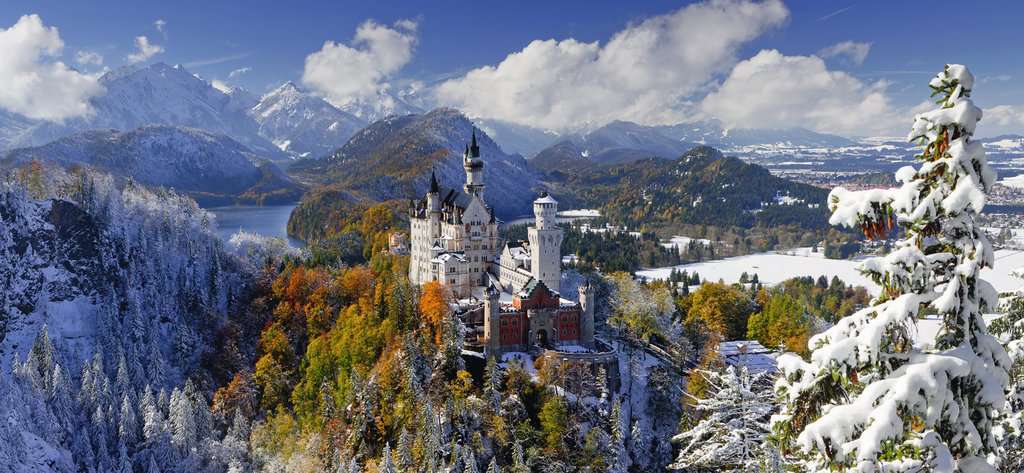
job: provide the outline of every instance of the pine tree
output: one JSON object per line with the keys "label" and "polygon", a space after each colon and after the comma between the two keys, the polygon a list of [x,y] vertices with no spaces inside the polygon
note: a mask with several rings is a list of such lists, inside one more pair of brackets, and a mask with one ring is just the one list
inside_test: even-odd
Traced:
{"label": "pine tree", "polygon": [[463,448],[464,460],[464,473],[479,473],[477,464],[477,460],[471,448]]}
{"label": "pine tree", "polygon": [[630,450],[634,457],[646,457],[647,455],[646,448],[647,450],[646,438],[643,429],[641,428],[639,420],[635,420],[632,425],[630,435],[631,448]]}
{"label": "pine tree", "polygon": [[118,433],[120,439],[128,445],[134,445],[138,439],[138,419],[133,405],[130,401],[128,396],[126,395],[122,398],[122,402],[120,407]]}
{"label": "pine tree", "polygon": [[436,419],[432,402],[428,400],[421,416],[420,427],[418,434],[423,436],[422,444],[423,448],[424,463],[429,473],[433,473],[437,467],[437,456],[441,449],[441,433]]}
{"label": "pine tree", "polygon": [[29,371],[30,379],[37,390],[49,392],[53,388],[50,384],[50,374],[56,362],[56,351],[48,334],[48,327],[44,324],[38,333],[35,339],[26,361],[26,366]]}
{"label": "pine tree", "polygon": [[496,412],[500,409],[501,395],[502,374],[494,357],[489,357],[485,369],[484,390],[485,398],[490,404],[491,409]]}
{"label": "pine tree", "polygon": [[174,445],[183,451],[188,451],[195,446],[198,438],[198,432],[195,413],[192,402],[184,392],[174,389],[171,395],[170,406],[168,414],[168,421],[170,428],[171,439]]}
{"label": "pine tree", "polygon": [[513,463],[511,467],[511,473],[529,473],[530,469],[526,461],[523,449],[521,444],[518,440],[514,442],[513,451]]}
{"label": "pine tree", "polygon": [[381,463],[379,469],[379,473],[397,473],[398,471],[396,468],[392,459],[390,444],[387,442],[383,450]]}
{"label": "pine tree", "polygon": [[[909,139],[922,145],[919,168],[907,166],[895,173],[901,188],[852,192],[837,187],[830,195],[831,224],[860,227],[868,238],[885,238],[897,225],[904,232],[890,254],[863,262],[862,271],[882,287],[882,294],[868,307],[846,318],[808,342],[813,351],[809,364],[790,354],[778,359],[784,375],[777,388],[787,401],[773,428],[783,447],[804,455],[808,470],[837,469],[923,471],[992,471],[985,458],[998,447],[993,432],[995,414],[1003,406],[1010,362],[1005,350],[987,331],[980,312],[996,307],[998,295],[992,286],[979,277],[979,271],[994,264],[992,246],[975,222],[996,176],[987,165],[982,144],[970,140],[982,112],[969,98],[974,79],[964,66],[950,64],[928,84],[940,98],[938,109],[917,115]],[[942,327],[935,339],[914,344],[910,328],[923,306],[942,316]]]}
{"label": "pine tree", "polygon": [[488,473],[500,473],[499,467],[497,461],[497,459],[492,457],[492,459],[488,467],[487,472]]}
{"label": "pine tree", "polygon": [[412,456],[411,445],[411,440],[407,430],[403,429],[400,435],[397,447],[397,465],[400,470],[404,472],[413,471],[414,463]]}
{"label": "pine tree", "polygon": [[611,446],[612,450],[611,455],[611,464],[609,470],[613,472],[626,472],[630,463],[628,453],[625,446],[626,436],[624,430],[624,421],[622,413],[622,408],[620,400],[616,397],[612,407],[609,420],[610,424]]}
{"label": "pine tree", "polygon": [[1016,472],[1024,471],[1024,294],[1019,294],[1011,300],[1005,314],[991,323],[990,328],[992,333],[1004,341],[1004,345],[1012,361],[1009,386],[1007,390],[1007,405],[998,430],[1000,449],[998,457],[1000,459],[999,468],[1002,472]]}
{"label": "pine tree", "polygon": [[730,366],[723,373],[699,370],[692,371],[690,376],[704,376],[709,389],[704,399],[696,399],[696,409],[704,416],[696,426],[673,437],[672,441],[681,445],[676,461],[670,466],[674,469],[729,472],[736,471],[760,471],[760,460],[767,446],[765,440],[769,432],[768,420],[774,408],[774,395],[770,389],[769,375],[765,372],[752,375],[744,368],[736,369]]}
{"label": "pine tree", "polygon": [[151,442],[156,442],[166,429],[164,418],[150,387],[147,385],[144,389],[144,394],[141,403],[141,410],[143,417],[143,435],[146,441]]}

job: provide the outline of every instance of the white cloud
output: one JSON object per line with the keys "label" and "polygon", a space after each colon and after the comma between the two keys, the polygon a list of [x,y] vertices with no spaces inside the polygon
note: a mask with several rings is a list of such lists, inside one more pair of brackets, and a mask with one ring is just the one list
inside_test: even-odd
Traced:
{"label": "white cloud", "polygon": [[859,66],[863,64],[869,54],[872,44],[863,42],[844,41],[823,49],[817,54],[823,58],[836,58],[847,61],[852,64]]}
{"label": "white cloud", "polygon": [[231,71],[228,76],[229,80],[235,78],[252,71],[252,67],[243,67]]}
{"label": "white cloud", "polygon": [[737,50],[745,43],[786,21],[789,10],[779,1],[709,0],[631,25],[616,34],[605,44],[580,42],[574,39],[534,41],[518,52],[508,55],[499,65],[481,67],[439,85],[435,93],[441,103],[457,106],[471,115],[554,129],[576,128],[599,125],[615,119],[625,119],[647,124],[677,122],[687,118],[687,97],[705,86],[714,74],[726,70],[735,63]]}
{"label": "white cloud", "polygon": [[390,27],[368,20],[358,27],[354,38],[348,45],[330,41],[325,42],[322,49],[306,56],[302,82],[334,103],[340,105],[376,94],[380,89],[388,87],[387,80],[411,60],[416,40],[416,22],[411,20],[400,20]]}
{"label": "white cloud", "polygon": [[101,66],[104,60],[103,56],[96,52],[83,50],[78,50],[75,55],[75,62],[84,66]]}
{"label": "white cloud", "polygon": [[210,81],[211,86],[220,91],[226,94],[231,93],[234,89],[234,87],[230,85],[223,81],[216,79]]}
{"label": "white cloud", "polygon": [[983,109],[983,117],[977,128],[977,134],[980,136],[993,136],[1003,134],[1024,134],[1024,105],[1001,105]]}
{"label": "white cloud", "polygon": [[158,19],[154,21],[154,25],[158,32],[160,32],[166,39],[166,34],[165,29],[167,22],[162,19]]}
{"label": "white cloud", "polygon": [[1005,74],[999,74],[992,76],[982,76],[978,82],[982,84],[994,82],[1006,82],[1012,80],[1012,76]]}
{"label": "white cloud", "polygon": [[83,74],[54,59],[60,55],[64,45],[56,27],[45,27],[39,15],[24,15],[9,29],[0,29],[0,108],[32,118],[56,121],[91,113],[89,99],[104,92],[94,76]]}
{"label": "white cloud", "polygon": [[898,133],[904,125],[909,126],[910,115],[902,115],[894,110],[885,93],[887,85],[884,81],[866,83],[848,73],[829,70],[821,58],[814,56],[785,56],[775,50],[763,50],[753,57],[737,64],[723,83],[703,99],[700,106],[705,115],[718,118],[731,127],[773,128],[804,127],[820,131],[859,136],[883,133]]}
{"label": "white cloud", "polygon": [[186,68],[202,67],[206,66],[219,64],[234,61],[248,57],[253,53],[250,52],[242,52],[228,55],[193,61],[187,62],[183,64]]}
{"label": "white cloud", "polygon": [[129,63],[137,63],[147,60],[157,54],[164,52],[164,48],[162,46],[150,43],[149,39],[145,36],[139,36],[135,38],[136,52],[128,55],[126,59],[127,59]]}

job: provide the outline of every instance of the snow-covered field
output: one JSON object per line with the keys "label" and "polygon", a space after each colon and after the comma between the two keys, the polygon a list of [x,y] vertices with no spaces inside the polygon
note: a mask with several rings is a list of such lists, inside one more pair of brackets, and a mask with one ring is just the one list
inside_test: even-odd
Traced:
{"label": "snow-covered field", "polygon": [[557,217],[576,218],[595,218],[600,217],[600,211],[595,209],[572,209],[558,212]]}
{"label": "snow-covered field", "polygon": [[[680,270],[685,270],[691,274],[697,271],[702,280],[711,281],[723,280],[728,283],[738,282],[742,273],[757,274],[760,282],[767,285],[775,284],[794,277],[810,276],[816,278],[824,274],[829,279],[835,276],[847,283],[864,286],[873,294],[878,294],[879,287],[856,270],[859,260],[838,260],[826,259],[821,252],[814,253],[808,248],[799,248],[794,250],[762,253],[698,263],[676,266]],[[1000,292],[1014,291],[1024,287],[1024,281],[1010,274],[1013,270],[1024,267],[1024,251],[1014,250],[997,250],[996,255],[996,263],[994,269],[985,269],[982,273],[982,277],[991,283]],[[662,267],[637,271],[636,275],[650,280],[667,279],[673,267]]]}
{"label": "snow-covered field", "polygon": [[667,241],[663,241],[660,245],[666,248],[675,248],[681,252],[688,248],[689,243],[696,241],[699,244],[708,247],[712,246],[712,241],[708,239],[700,239],[676,235]]}

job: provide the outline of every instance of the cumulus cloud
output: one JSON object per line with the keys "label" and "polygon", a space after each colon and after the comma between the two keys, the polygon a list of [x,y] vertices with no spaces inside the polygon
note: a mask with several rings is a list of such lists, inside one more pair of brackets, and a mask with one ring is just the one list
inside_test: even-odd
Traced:
{"label": "cumulus cloud", "polygon": [[233,79],[249,72],[253,69],[250,67],[243,67],[231,71],[228,76],[229,79]]}
{"label": "cumulus cloud", "polygon": [[223,93],[227,94],[233,92],[234,87],[227,83],[223,81],[216,79],[210,81],[211,86]]}
{"label": "cumulus cloud", "polygon": [[993,136],[1003,134],[1024,134],[1024,105],[1001,105],[983,109],[983,117],[978,126],[977,132],[979,136]]}
{"label": "cumulus cloud", "polygon": [[60,55],[64,45],[57,28],[45,26],[38,15],[27,15],[21,17],[14,25],[7,29],[0,28],[0,70],[0,108],[32,118],[56,121],[91,113],[89,99],[104,92],[95,77],[75,71],[56,59]]}
{"label": "cumulus cloud", "polygon": [[166,34],[165,29],[167,22],[162,19],[158,19],[154,21],[154,25],[158,32],[160,32],[166,39]]}
{"label": "cumulus cloud", "polygon": [[327,40],[320,50],[306,56],[302,82],[334,103],[340,105],[375,95],[380,89],[388,87],[387,80],[411,60],[417,39],[416,34],[417,23],[412,20],[400,20],[391,27],[369,20],[359,26],[352,41],[348,45]]}
{"label": "cumulus cloud", "polygon": [[647,124],[677,122],[687,117],[687,96],[704,87],[715,73],[723,72],[735,63],[737,50],[745,43],[786,21],[789,10],[779,1],[709,0],[634,24],[617,33],[605,44],[581,42],[575,39],[534,41],[518,52],[510,54],[496,66],[485,66],[440,84],[434,93],[440,102],[457,106],[472,115],[555,129],[574,128],[599,125],[615,119],[625,119]]}
{"label": "cumulus cloud", "polygon": [[771,128],[804,127],[820,131],[858,136],[899,131],[911,116],[895,112],[886,95],[887,82],[882,81],[867,83],[845,72],[829,70],[821,58],[814,56],[786,56],[775,50],[762,50],[752,58],[738,63],[718,89],[708,94],[699,105],[704,114],[718,118],[731,127]]}
{"label": "cumulus cloud", "polygon": [[164,52],[164,48],[162,46],[150,43],[149,39],[145,36],[139,36],[135,38],[136,52],[128,55],[126,59],[130,63],[137,63],[147,60],[157,54]]}
{"label": "cumulus cloud", "polygon": [[96,52],[83,50],[78,50],[75,55],[75,62],[84,66],[101,66],[103,63],[103,56]]}
{"label": "cumulus cloud", "polygon": [[818,55],[823,58],[836,58],[858,66],[863,64],[869,54],[872,44],[863,42],[845,41],[828,47],[821,50]]}

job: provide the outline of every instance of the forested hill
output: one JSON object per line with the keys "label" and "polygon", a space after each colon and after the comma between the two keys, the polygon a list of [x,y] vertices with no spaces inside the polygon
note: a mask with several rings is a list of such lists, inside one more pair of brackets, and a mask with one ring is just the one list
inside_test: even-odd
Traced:
{"label": "forested hill", "polygon": [[[310,181],[338,187],[376,201],[422,197],[428,188],[431,171],[435,171],[441,185],[459,189],[466,180],[461,158],[464,148],[470,140],[474,129],[472,122],[456,109],[441,108],[425,114],[390,117],[373,124],[355,134],[348,142],[325,159],[301,161],[290,168],[290,172]],[[517,216],[530,211],[530,206],[537,193],[534,188],[538,180],[521,156],[507,154],[479,128],[476,132],[485,168],[486,197],[499,215]]]}
{"label": "forested hill", "polygon": [[[474,131],[473,123],[457,110],[442,108],[420,115],[392,116],[374,123],[354,135],[346,144],[324,159],[300,160],[288,170],[294,175],[314,185],[293,213],[289,223],[289,234],[307,241],[320,239],[335,234],[349,222],[351,216],[357,216],[374,204],[387,201],[402,215],[409,199],[422,197],[428,188],[432,170],[443,186],[460,189],[466,178],[462,162],[462,154]],[[531,212],[531,204],[540,191],[537,175],[521,156],[506,154],[483,130],[475,129],[485,167],[485,197],[499,217],[514,217]]]}
{"label": "forested hill", "polygon": [[635,227],[644,226],[648,228],[681,224],[699,224],[746,227],[794,224],[804,228],[823,228],[827,227],[826,190],[771,175],[768,170],[733,157],[726,157],[714,148],[703,146],[692,149],[675,160],[652,158],[627,163],[589,168],[570,173],[549,173],[549,185],[565,206],[597,208],[611,221]]}
{"label": "forested hill", "polygon": [[[0,392],[0,471],[40,471],[68,473],[82,471],[223,471],[244,452],[234,448],[240,437],[215,434],[205,392],[225,381],[215,375],[243,361],[254,347],[233,347],[236,357],[221,357],[203,364],[224,338],[221,329],[239,309],[253,277],[226,251],[212,230],[210,216],[188,198],[168,191],[154,192],[137,185],[118,186],[111,177],[84,171],[73,173],[34,167],[16,171],[16,180],[0,179]],[[153,465],[175,465],[177,469],[153,470]]]}

